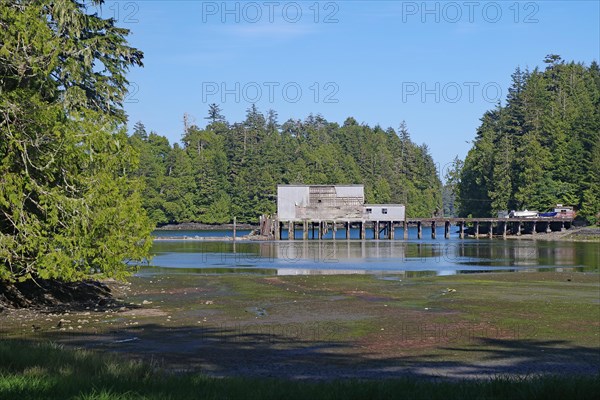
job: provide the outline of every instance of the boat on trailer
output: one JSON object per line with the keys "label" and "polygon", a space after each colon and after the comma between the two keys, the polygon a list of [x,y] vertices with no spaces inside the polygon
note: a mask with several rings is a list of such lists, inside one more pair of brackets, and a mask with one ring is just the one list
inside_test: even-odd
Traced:
{"label": "boat on trailer", "polygon": [[535,211],[531,211],[527,210],[519,211],[512,210],[509,214],[509,218],[534,218],[538,217],[539,212]]}

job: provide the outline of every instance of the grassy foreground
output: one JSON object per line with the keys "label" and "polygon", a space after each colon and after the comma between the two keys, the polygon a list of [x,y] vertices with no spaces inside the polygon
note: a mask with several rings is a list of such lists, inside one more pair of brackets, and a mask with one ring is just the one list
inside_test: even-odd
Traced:
{"label": "grassy foreground", "polygon": [[338,399],[376,399],[399,398],[422,399],[579,399],[594,398],[600,391],[600,376],[564,377],[552,376],[511,379],[500,377],[488,380],[437,381],[409,378],[390,380],[360,381],[356,380],[315,382],[252,378],[211,378],[195,374],[172,375],[138,362],[126,361],[119,357],[82,350],[70,350],[54,344],[37,344],[20,341],[2,341],[0,345],[0,399],[94,399],[111,400],[134,399]]}

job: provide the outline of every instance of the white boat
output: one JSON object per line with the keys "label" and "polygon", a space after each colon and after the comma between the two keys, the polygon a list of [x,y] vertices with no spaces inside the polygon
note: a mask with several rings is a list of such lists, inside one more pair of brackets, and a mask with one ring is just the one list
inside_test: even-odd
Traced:
{"label": "white boat", "polygon": [[512,218],[534,218],[538,217],[539,212],[535,211],[524,210],[522,211],[516,211],[514,210],[509,213],[509,217]]}

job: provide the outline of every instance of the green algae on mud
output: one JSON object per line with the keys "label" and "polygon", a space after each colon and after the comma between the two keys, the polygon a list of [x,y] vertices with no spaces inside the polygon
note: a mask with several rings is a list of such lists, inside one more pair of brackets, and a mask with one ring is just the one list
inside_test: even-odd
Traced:
{"label": "green algae on mud", "polygon": [[332,379],[337,378],[381,378],[408,375],[459,378],[487,377],[501,374],[516,375],[565,373],[590,374],[599,369],[600,325],[598,316],[600,277],[597,273],[548,272],[492,273],[465,275],[387,279],[387,275],[284,276],[245,274],[206,275],[200,274],[144,275],[131,278],[130,284],[117,295],[127,307],[106,313],[89,312],[54,315],[31,315],[10,311],[2,327],[4,336],[33,338],[119,353],[131,359],[152,360],[171,370],[199,371],[212,376],[266,376],[288,378]]}

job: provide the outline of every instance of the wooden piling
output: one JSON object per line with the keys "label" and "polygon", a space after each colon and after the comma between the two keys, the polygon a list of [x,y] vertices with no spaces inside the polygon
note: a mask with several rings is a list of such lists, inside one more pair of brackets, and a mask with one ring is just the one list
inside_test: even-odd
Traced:
{"label": "wooden piling", "polygon": [[450,237],[450,226],[451,226],[449,221],[445,221],[444,235],[445,239],[449,239]]}
{"label": "wooden piling", "polygon": [[235,241],[236,239],[236,217],[233,217],[233,235],[232,240]]}
{"label": "wooden piling", "polygon": [[420,221],[418,223],[417,221],[418,239],[422,239],[422,224]]}
{"label": "wooden piling", "polygon": [[433,221],[431,223],[431,238],[434,239],[436,238],[436,223],[437,222]]}

